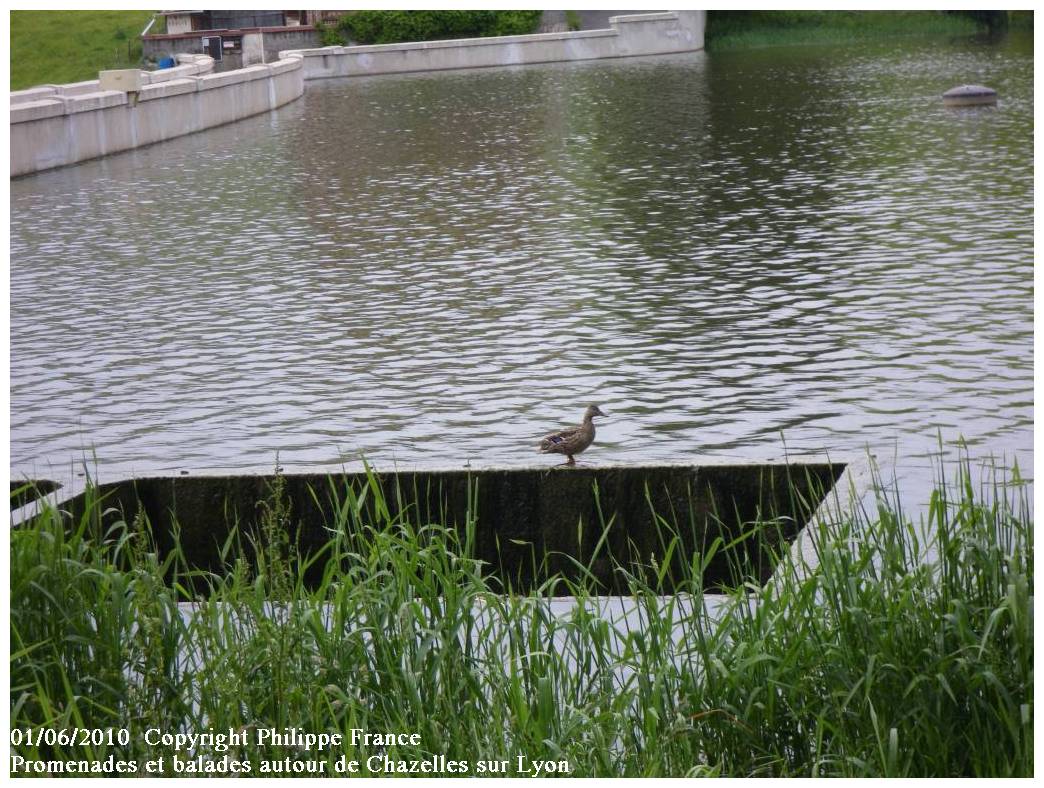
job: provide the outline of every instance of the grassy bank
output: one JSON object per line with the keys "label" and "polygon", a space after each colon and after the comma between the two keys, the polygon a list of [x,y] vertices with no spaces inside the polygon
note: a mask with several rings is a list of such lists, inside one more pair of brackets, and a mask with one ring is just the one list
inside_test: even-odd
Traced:
{"label": "grassy bank", "polygon": [[95,79],[100,69],[137,67],[142,53],[140,34],[152,16],[154,11],[111,10],[106,11],[10,11],[11,32],[11,91],[43,84],[57,84]]}
{"label": "grassy bank", "polygon": [[[66,525],[54,510],[11,534],[11,694],[13,755],[30,760],[133,761],[136,770],[163,756],[160,773],[176,773],[173,747],[146,732],[235,734],[235,741],[211,738],[179,753],[179,762],[223,768],[247,762],[255,776],[264,762],[285,770],[358,761],[361,775],[424,762],[445,773],[453,761],[475,774],[484,760],[515,775],[543,760],[576,776],[728,775],[1032,775],[1033,767],[1032,519],[1027,488],[1016,477],[979,490],[965,464],[952,484],[938,484],[924,530],[909,525],[891,499],[817,529],[819,568],[809,575],[787,562],[771,589],[737,589],[715,613],[705,606],[701,572],[720,543],[694,558],[677,596],[660,596],[654,575],[629,574],[631,617],[611,622],[591,611],[599,603],[584,584],[546,586],[542,596],[501,595],[469,555],[473,521],[456,530],[392,515],[377,481],[340,491],[326,551],[309,559],[326,568],[319,587],[308,587],[288,527],[288,503],[278,478],[268,492],[259,533],[231,538],[224,547],[225,575],[190,574],[178,552],[161,559],[154,550],[149,523],[131,512],[101,533],[106,501],[94,501],[78,523]],[[273,743],[266,731],[290,728],[313,734],[344,734],[345,741],[324,749]],[[417,738],[383,747],[350,742],[351,731],[418,733]],[[104,731],[72,743],[58,736],[30,741],[32,731]],[[551,593],[575,595],[577,606],[563,614],[548,598]],[[186,586],[207,584],[207,596],[186,604]]]}
{"label": "grassy bank", "polygon": [[953,36],[974,34],[984,27],[968,16],[932,11],[710,11],[707,16],[706,48],[710,51],[753,47],[821,43],[837,43],[894,36],[935,35]]}

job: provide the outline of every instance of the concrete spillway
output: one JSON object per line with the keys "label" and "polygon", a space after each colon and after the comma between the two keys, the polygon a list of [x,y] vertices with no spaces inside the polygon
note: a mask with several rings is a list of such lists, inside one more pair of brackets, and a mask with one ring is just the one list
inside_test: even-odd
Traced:
{"label": "concrete spillway", "polygon": [[[514,591],[529,591],[554,574],[574,580],[589,572],[601,593],[626,593],[626,572],[641,572],[667,561],[672,569],[666,575],[677,577],[720,536],[727,544],[748,533],[735,547],[718,552],[705,567],[704,586],[709,590],[745,581],[764,582],[772,575],[777,559],[838,483],[847,465],[843,463],[681,465],[404,471],[374,474],[393,518],[401,512],[415,526],[436,523],[455,527],[461,535],[471,519],[474,556],[486,562],[486,572]],[[97,489],[110,519],[131,518],[140,510],[148,516],[161,554],[173,549],[176,520],[182,550],[190,567],[221,573],[225,571],[219,553],[236,521],[243,532],[257,534],[266,498],[270,498],[275,475],[191,476],[134,479],[101,484]],[[365,473],[283,474],[289,527],[303,555],[329,542],[337,508],[352,492],[357,496],[369,482]],[[80,492],[59,504],[76,521],[84,509],[85,496]],[[373,522],[374,496],[370,490],[365,505]],[[671,591],[669,578],[662,592]]]}

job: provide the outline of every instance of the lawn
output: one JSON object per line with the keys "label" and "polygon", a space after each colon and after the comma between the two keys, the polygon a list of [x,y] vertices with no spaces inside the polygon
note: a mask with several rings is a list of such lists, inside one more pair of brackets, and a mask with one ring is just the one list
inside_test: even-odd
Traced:
{"label": "lawn", "polygon": [[11,91],[43,84],[56,84],[96,79],[100,69],[137,67],[141,57],[141,44],[139,36],[155,12],[136,10],[101,10],[97,11],[11,11]]}

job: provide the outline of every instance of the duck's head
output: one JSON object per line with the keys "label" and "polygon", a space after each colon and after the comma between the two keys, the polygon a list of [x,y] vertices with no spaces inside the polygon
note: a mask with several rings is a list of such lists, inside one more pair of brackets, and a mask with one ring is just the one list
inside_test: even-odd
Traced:
{"label": "duck's head", "polygon": [[597,405],[592,404],[587,407],[584,416],[585,420],[588,420],[596,416],[605,417],[605,415],[600,409]]}

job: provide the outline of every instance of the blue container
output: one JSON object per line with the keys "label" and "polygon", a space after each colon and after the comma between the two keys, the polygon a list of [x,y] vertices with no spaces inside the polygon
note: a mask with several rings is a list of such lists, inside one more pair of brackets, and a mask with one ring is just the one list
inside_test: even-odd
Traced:
{"label": "blue container", "polygon": [[158,69],[165,69],[174,67],[176,63],[173,57],[165,57],[159,60]]}

